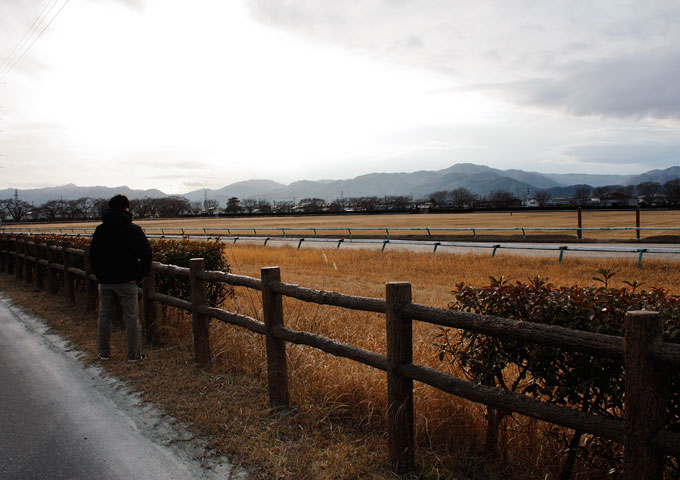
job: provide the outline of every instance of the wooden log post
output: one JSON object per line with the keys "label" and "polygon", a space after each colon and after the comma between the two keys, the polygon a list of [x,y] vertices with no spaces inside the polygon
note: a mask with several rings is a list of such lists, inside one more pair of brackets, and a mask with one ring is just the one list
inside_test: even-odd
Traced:
{"label": "wooden log post", "polygon": [[636,236],[637,240],[640,240],[640,225],[641,227],[640,218],[640,205],[636,206]]}
{"label": "wooden log post", "polygon": [[17,254],[18,250],[17,238],[14,237],[10,239],[8,247],[8,269],[7,273],[14,276],[18,260]]}
{"label": "wooden log post", "polygon": [[152,299],[156,289],[155,271],[151,270],[143,282],[143,293],[144,331],[146,343],[154,345],[159,343],[158,312],[157,309],[157,303]]}
{"label": "wooden log post", "polygon": [[410,283],[402,282],[395,282],[386,284],[387,365],[388,399],[388,425],[389,459],[391,468],[398,474],[404,474],[414,470],[414,424],[413,381],[401,375],[399,368],[412,363],[412,319],[400,314],[400,309],[403,305],[411,303],[412,296]]}
{"label": "wooden log post", "polygon": [[29,284],[33,284],[33,276],[34,278],[33,272],[36,265],[28,259],[32,249],[30,244],[34,242],[30,242],[29,243],[27,239],[24,245],[25,262],[24,263],[24,279],[25,283]]}
{"label": "wooden log post", "polygon": [[64,267],[64,271],[63,275],[65,290],[64,294],[68,301],[73,304],[75,303],[75,279],[73,274],[67,270],[72,266],[72,259],[71,254],[66,250],[72,247],[70,243],[63,243],[61,248],[62,256],[62,262]]}
{"label": "wooden log post", "polygon": [[45,289],[45,268],[40,262],[45,259],[45,245],[36,240],[35,246],[35,250],[36,266],[35,265],[36,288],[41,289]]}
{"label": "wooden log post", "polygon": [[626,374],[625,379],[624,480],[662,480],[664,457],[662,452],[654,443],[656,435],[664,428],[665,414],[664,369],[649,358],[650,347],[663,341],[663,326],[661,318],[657,312],[645,311],[629,311],[625,318],[624,355]]}
{"label": "wooden log post", "polygon": [[198,278],[197,273],[205,271],[205,260],[202,258],[192,258],[190,261],[190,284],[191,288],[192,320],[193,332],[196,362],[204,367],[209,368],[211,361],[211,357],[209,333],[210,316],[198,313],[198,308],[207,305],[207,293],[206,282],[204,279]]}
{"label": "wooden log post", "polygon": [[85,276],[86,304],[85,308],[86,312],[94,311],[97,307],[98,294],[97,289],[97,283],[89,277],[94,274],[89,254],[90,246],[85,246],[84,264]]}
{"label": "wooden log post", "polygon": [[582,208],[578,206],[577,215],[577,224],[578,228],[577,233],[577,239],[581,240],[583,238],[582,233]]}
{"label": "wooden log post", "polygon": [[3,235],[0,235],[0,272],[4,272],[6,268],[6,252],[8,248],[7,236]]}
{"label": "wooden log post", "polygon": [[48,286],[49,292],[56,295],[58,293],[57,278],[57,273],[53,266],[55,262],[55,256],[56,258],[54,247],[55,247],[55,243],[49,240],[46,244],[46,255],[48,262],[47,272],[48,280]]}
{"label": "wooden log post", "polygon": [[17,281],[23,280],[25,257],[24,259],[25,251],[25,241],[23,237],[18,237],[16,240],[16,253],[15,260],[16,258],[15,275]]}
{"label": "wooden log post", "polygon": [[267,360],[267,368],[270,405],[274,407],[285,407],[289,405],[289,398],[285,341],[276,338],[272,332],[275,327],[284,325],[283,307],[282,296],[272,291],[270,282],[280,282],[280,267],[266,267],[261,269],[263,311],[265,330],[265,337]]}

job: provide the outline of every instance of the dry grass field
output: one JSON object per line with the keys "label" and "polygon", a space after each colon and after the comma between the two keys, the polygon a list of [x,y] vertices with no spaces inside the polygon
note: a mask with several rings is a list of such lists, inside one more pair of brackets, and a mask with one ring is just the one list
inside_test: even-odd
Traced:
{"label": "dry grass field", "polygon": [[[226,247],[226,252],[233,272],[258,277],[260,266],[279,265],[283,281],[314,288],[375,297],[383,297],[387,281],[408,281],[412,283],[414,302],[445,307],[451,299],[451,291],[459,281],[474,285],[488,284],[490,275],[524,281],[539,275],[557,285],[586,285],[598,283],[592,279],[602,267],[616,272],[611,286],[625,286],[624,280],[641,282],[646,287],[663,287],[674,293],[680,293],[680,264],[652,260],[639,270],[634,261],[610,260],[571,260],[559,263],[553,258],[527,258],[519,257],[491,258],[487,255],[427,254],[423,253],[325,250],[300,250],[288,247],[270,248],[243,245]],[[464,471],[464,478],[480,478],[490,475],[495,478],[533,478],[540,473],[541,478],[554,478],[561,462],[559,448],[539,422],[517,419],[510,421],[504,439],[505,463],[501,468],[480,449],[485,426],[483,407],[450,396],[423,385],[416,385],[416,407],[419,462],[430,471],[443,473],[442,478],[448,478],[452,471]],[[333,418],[379,434],[384,428],[386,386],[384,373],[304,347],[291,345],[288,349],[292,399],[295,404],[313,416]],[[344,310],[286,299],[284,305],[286,325],[294,329],[310,331],[382,353],[385,351],[384,316]],[[214,325],[215,347],[220,362],[243,365],[252,375],[262,376],[265,362],[261,339],[230,327]],[[414,362],[452,372],[449,366],[440,362],[432,345],[440,331],[437,327],[416,323],[414,330]],[[258,294],[238,288],[235,296],[226,307],[261,319]],[[595,472],[582,465],[580,478],[597,478]]]}
{"label": "dry grass field", "polygon": [[[143,227],[176,229],[181,228],[198,231],[203,228],[258,229],[258,235],[274,235],[282,233],[273,229],[282,227],[293,228],[375,228],[375,231],[355,232],[355,235],[384,235],[384,228],[519,228],[523,227],[564,228],[577,228],[577,213],[573,211],[541,212],[520,211],[511,213],[504,212],[446,214],[345,215],[272,217],[207,218],[138,220]],[[586,211],[582,214],[583,228],[622,227],[636,227],[635,211]],[[641,227],[680,227],[680,211],[668,210],[643,211],[641,215]],[[635,240],[635,231],[585,231],[584,240],[602,241],[607,240]],[[527,239],[536,239],[546,235],[576,238],[575,232],[527,232]],[[653,240],[658,237],[677,236],[679,232],[667,231],[642,231],[642,239]],[[94,227],[97,222],[61,224],[35,224],[34,227]],[[505,232],[498,230],[477,233],[482,236],[499,236],[521,238],[521,232]],[[391,232],[403,236],[423,236],[426,232]],[[468,232],[450,232],[445,235],[470,238],[472,234]],[[312,235],[309,231],[290,231],[290,235]],[[324,235],[337,236],[340,232],[325,232]],[[234,234],[245,235],[249,233],[241,231]],[[442,231],[435,234],[442,235]]]}

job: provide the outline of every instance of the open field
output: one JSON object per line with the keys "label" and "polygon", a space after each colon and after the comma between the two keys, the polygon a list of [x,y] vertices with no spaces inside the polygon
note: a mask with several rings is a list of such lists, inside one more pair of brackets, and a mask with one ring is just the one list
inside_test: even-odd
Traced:
{"label": "open field", "polygon": [[[662,287],[676,294],[680,293],[680,262],[652,261],[639,270],[631,261],[571,259],[559,265],[554,259],[510,257],[492,259],[485,255],[429,254],[399,251],[379,253],[374,251],[302,250],[286,247],[275,249],[244,245],[225,247],[233,272],[258,277],[260,266],[279,265],[283,281],[314,288],[375,297],[383,297],[387,281],[408,281],[412,283],[414,302],[444,307],[452,300],[451,290],[460,282],[479,286],[488,284],[491,276],[523,281],[538,275],[557,285],[592,285],[598,269],[608,269],[616,272],[610,286],[625,287],[624,281],[639,281],[645,288]],[[358,425],[381,429],[386,409],[384,375],[369,368],[304,347],[288,345],[291,398],[306,411],[347,419],[347,415]],[[451,452],[466,452],[474,458],[483,458],[485,454],[481,448],[485,425],[483,408],[421,385],[416,390],[417,440],[421,466],[425,464],[449,478],[451,470],[460,469],[461,459],[448,456]],[[283,302],[287,326],[297,330],[310,331],[382,353],[385,347],[384,316],[310,304],[287,298]],[[507,464],[502,467],[504,478],[555,478],[561,463],[559,448],[541,423],[517,418],[509,424],[503,440]],[[222,362],[246,364],[253,374],[262,375],[261,366],[265,362],[260,339],[233,329],[220,327],[214,337]],[[438,327],[416,323],[414,329],[414,363],[455,373],[449,366],[440,362],[432,345],[440,331]],[[227,308],[260,318],[258,298],[244,289],[237,289],[236,296],[228,302]],[[498,467],[487,465],[465,470],[464,478],[481,478]],[[580,478],[606,478],[583,464]]]}
{"label": "open field", "polygon": [[[511,213],[504,212],[444,214],[344,215],[275,217],[203,218],[137,220],[144,228],[193,229],[211,228],[257,229],[257,235],[264,236],[281,234],[280,228],[370,228],[374,231],[355,231],[354,235],[385,236],[384,228],[548,228],[577,228],[577,213],[573,211],[539,212],[520,211]],[[596,211],[584,210],[582,216],[583,228],[607,228],[636,227],[635,211]],[[670,210],[642,210],[641,215],[641,227],[680,227],[680,211]],[[585,241],[627,241],[636,239],[635,231],[584,231],[583,236]],[[576,239],[576,231],[542,231],[527,231],[527,240],[553,240]],[[477,239],[502,238],[506,240],[523,238],[521,232],[498,231],[478,231]],[[641,231],[641,240],[658,241],[660,237],[676,237],[667,240],[677,241],[680,235],[677,231]],[[473,236],[471,232],[432,232],[436,237],[443,238],[469,239]],[[94,227],[96,222],[54,224],[31,224],[30,227]],[[412,232],[396,231],[390,235],[402,237],[427,237],[427,232]],[[313,236],[312,232],[303,230],[297,231],[293,230],[286,233],[292,236]],[[333,237],[346,236],[348,232],[332,231],[318,234]],[[241,231],[232,234],[247,235],[253,232]]]}

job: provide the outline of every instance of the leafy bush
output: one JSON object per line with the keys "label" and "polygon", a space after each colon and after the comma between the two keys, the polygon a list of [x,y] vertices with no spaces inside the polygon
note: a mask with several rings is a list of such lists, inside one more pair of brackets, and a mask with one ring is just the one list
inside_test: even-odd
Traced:
{"label": "leafy bush", "polygon": [[[206,242],[186,240],[179,241],[167,240],[152,240],[153,254],[153,260],[161,263],[175,265],[183,267],[189,267],[189,261],[193,258],[204,258],[206,270],[229,272],[230,267],[224,254],[224,246],[219,240]],[[158,292],[190,301],[191,291],[189,278],[162,274],[156,274],[156,288]],[[221,282],[208,282],[207,289],[208,302],[212,306],[218,306],[229,296],[234,292],[229,286]]]}
{"label": "leafy bush", "polygon": [[[538,399],[600,415],[623,419],[624,372],[621,362],[551,347],[546,347],[468,332],[454,338],[449,331],[443,329],[435,344],[440,359],[455,363],[470,381],[524,394]],[[643,290],[637,282],[626,282],[627,288],[610,288],[609,282],[614,273],[607,270],[600,270],[594,280],[603,284],[598,287],[555,287],[539,276],[526,283],[517,282],[512,284],[503,278],[491,278],[490,286],[474,288],[461,283],[456,288],[450,309],[560,326],[597,333],[622,336],[626,311],[643,309],[658,311],[664,316],[666,340],[680,342],[680,300],[669,296],[663,288]],[[569,452],[561,478],[569,478],[578,453],[596,465],[614,472],[620,464],[620,446],[576,431],[570,439],[563,438]],[[680,430],[680,375],[675,374],[669,386],[667,420],[672,429]],[[488,409],[487,448],[497,448],[498,430],[506,413]]]}

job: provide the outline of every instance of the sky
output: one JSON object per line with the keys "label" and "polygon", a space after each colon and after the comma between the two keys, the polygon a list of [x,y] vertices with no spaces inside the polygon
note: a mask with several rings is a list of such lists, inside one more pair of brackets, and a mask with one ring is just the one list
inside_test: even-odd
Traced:
{"label": "sky", "polygon": [[250,179],[268,179],[287,184],[297,180],[344,179],[375,172],[407,172],[443,169],[459,162],[550,173],[602,173],[633,174],[680,165],[680,8],[678,0],[479,0],[191,0],[0,0],[0,175],[0,188],[29,189],[73,183],[80,186],[122,186],[181,194],[201,188],[215,188]]}

